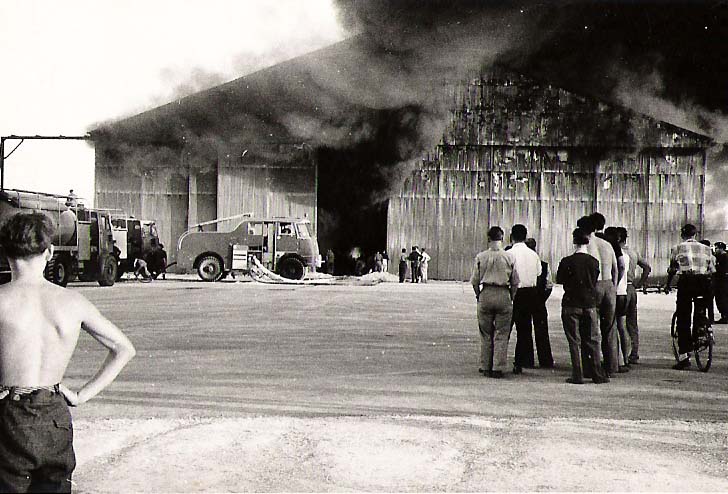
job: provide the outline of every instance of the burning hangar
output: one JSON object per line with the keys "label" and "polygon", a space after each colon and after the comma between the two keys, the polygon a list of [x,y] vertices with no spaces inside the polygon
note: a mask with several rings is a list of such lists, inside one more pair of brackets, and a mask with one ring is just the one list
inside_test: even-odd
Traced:
{"label": "burning hangar", "polygon": [[[449,82],[436,73],[407,86],[407,70],[397,70],[399,61],[383,53],[372,53],[354,38],[93,130],[96,147],[96,203],[99,207],[122,208],[139,217],[155,219],[173,262],[177,237],[195,224],[248,212],[258,215],[309,217],[316,231],[322,252],[331,247],[337,255],[337,268],[347,272],[348,253],[356,246],[366,253],[384,249],[396,260],[401,249],[424,245],[431,254],[430,278],[460,280],[468,277],[475,254],[484,247],[487,227],[498,224],[507,231],[515,223],[524,223],[537,241],[540,254],[553,265],[571,251],[570,232],[579,217],[598,209],[610,224],[628,228],[631,246],[644,253],[656,274],[665,273],[669,249],[677,240],[680,225],[688,221],[703,226],[707,151],[712,142],[706,137],[622,108],[496,67]],[[235,219],[217,224],[219,230],[232,228]],[[385,74],[396,72],[401,75],[393,80]]]}

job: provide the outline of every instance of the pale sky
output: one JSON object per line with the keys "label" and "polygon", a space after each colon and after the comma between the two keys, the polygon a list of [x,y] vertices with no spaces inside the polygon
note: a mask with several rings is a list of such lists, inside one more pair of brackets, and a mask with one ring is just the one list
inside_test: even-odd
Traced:
{"label": "pale sky", "polygon": [[[83,135],[96,123],[137,113],[172,100],[182,91],[189,92],[239,77],[253,71],[328,45],[345,38],[344,30],[339,26],[331,0],[0,0],[0,53],[2,57],[0,76],[0,135]],[[94,156],[93,149],[82,141],[25,141],[6,162],[5,187],[64,194],[71,189],[92,204]],[[6,141],[6,156],[18,141]]]}

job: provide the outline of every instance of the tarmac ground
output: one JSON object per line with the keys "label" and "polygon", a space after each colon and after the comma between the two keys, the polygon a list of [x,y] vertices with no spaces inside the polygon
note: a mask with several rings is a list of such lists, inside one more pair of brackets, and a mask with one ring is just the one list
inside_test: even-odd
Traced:
{"label": "tarmac ground", "polygon": [[[560,290],[548,301],[551,342],[556,369],[530,369],[497,381],[478,374],[479,339],[472,288],[466,283],[452,282],[364,284],[347,278],[316,286],[264,284],[242,279],[205,284],[187,275],[150,283],[123,281],[107,289],[88,283],[70,284],[91,300],[134,341],[138,354],[115,383],[95,399],[73,410],[78,465],[74,477],[76,492],[405,491],[727,491],[728,483],[728,326],[715,326],[716,347],[710,372],[674,371],[669,330],[675,295],[640,294],[640,364],[604,385],[564,383],[571,367],[560,319]],[[72,389],[90,377],[104,358],[104,349],[84,333],[66,375]],[[515,347],[515,330],[510,339],[509,356]]]}

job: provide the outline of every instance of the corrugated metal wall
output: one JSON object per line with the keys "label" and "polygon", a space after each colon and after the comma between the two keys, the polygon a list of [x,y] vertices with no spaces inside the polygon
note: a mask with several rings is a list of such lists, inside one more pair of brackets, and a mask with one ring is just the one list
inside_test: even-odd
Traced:
{"label": "corrugated metal wall", "polygon": [[[122,209],[135,217],[157,221],[161,242],[165,245],[171,262],[176,259],[176,244],[180,235],[194,224],[248,212],[259,215],[309,217],[315,232],[316,218],[316,164],[302,151],[287,145],[272,144],[261,146],[262,153],[221,152],[216,159],[194,157],[183,152],[147,153],[136,153],[132,164],[123,161],[115,162],[105,159],[106,154],[100,149],[96,156],[96,204],[100,207]],[[218,230],[231,229],[239,223],[240,219],[227,221],[217,225]],[[166,160],[161,163],[157,159],[161,156]],[[212,230],[217,228],[213,225],[205,228]]]}
{"label": "corrugated metal wall", "polygon": [[629,244],[647,257],[656,276],[665,272],[670,247],[679,240],[679,228],[686,221],[701,223],[703,181],[703,151],[681,149],[675,154],[642,153],[636,156],[624,156],[623,151],[612,151],[614,158],[605,158],[609,153],[602,149],[596,157],[594,150],[491,146],[441,146],[435,157],[428,157],[421,169],[414,172],[404,183],[399,194],[390,200],[388,219],[388,251],[395,254],[414,245],[425,246],[433,258],[430,270],[431,278],[465,280],[469,275],[473,258],[487,243],[485,236],[489,226],[499,225],[508,233],[514,223],[523,223],[536,240],[542,257],[555,267],[560,259],[573,251],[570,234],[579,217],[597,210],[606,216],[608,225],[623,226],[629,230]]}
{"label": "corrugated metal wall", "polygon": [[399,193],[390,200],[388,216],[388,251],[395,254],[413,245],[426,246],[433,258],[429,276],[442,279],[467,279],[474,256],[486,246],[485,234],[490,226],[499,225],[508,233],[513,224],[522,222],[537,241],[539,253],[555,267],[560,259],[572,252],[571,233],[579,217],[597,210],[606,216],[608,225],[623,226],[629,230],[629,243],[651,261],[655,276],[665,273],[670,247],[679,241],[679,227],[688,221],[703,225],[704,174],[706,138],[668,124],[499,69],[490,73],[445,86],[450,99],[450,119],[440,145],[404,183]]}
{"label": "corrugated metal wall", "polygon": [[[218,172],[217,193],[217,212],[219,217],[226,217],[246,213],[264,216],[284,216],[307,217],[311,220],[314,231],[316,227],[316,166],[311,160],[303,159],[292,162],[276,163],[266,159],[252,157],[243,163],[239,160],[240,153],[231,153],[220,157]],[[232,220],[221,223],[217,229],[222,230],[233,228],[241,220]]]}
{"label": "corrugated metal wall", "polygon": [[176,240],[187,228],[188,198],[188,179],[173,169],[161,168],[149,169],[136,176],[131,170],[116,166],[101,166],[97,163],[95,178],[96,202],[99,208],[114,208],[123,209],[126,213],[141,219],[156,221],[161,241],[167,250],[171,261],[176,258]]}

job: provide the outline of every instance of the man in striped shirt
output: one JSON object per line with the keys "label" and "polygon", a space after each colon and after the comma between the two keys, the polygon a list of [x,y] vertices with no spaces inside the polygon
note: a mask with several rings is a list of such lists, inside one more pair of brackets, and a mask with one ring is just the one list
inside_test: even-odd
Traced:
{"label": "man in striped shirt", "polygon": [[694,302],[696,319],[705,318],[707,298],[711,289],[711,276],[715,271],[714,260],[711,248],[695,240],[697,229],[693,224],[685,224],[681,230],[682,242],[672,248],[668,271],[671,277],[678,273],[676,309],[677,315],[677,321],[679,360],[672,368],[678,370],[684,370],[690,367],[689,353],[692,349],[692,340],[691,321]]}

